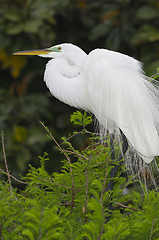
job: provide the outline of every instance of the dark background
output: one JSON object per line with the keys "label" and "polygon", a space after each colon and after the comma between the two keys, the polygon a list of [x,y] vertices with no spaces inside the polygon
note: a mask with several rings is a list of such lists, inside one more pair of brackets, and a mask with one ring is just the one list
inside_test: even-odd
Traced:
{"label": "dark background", "polygon": [[[38,156],[43,154],[43,152],[48,152],[51,160],[48,166],[49,171],[60,170],[60,160],[61,156],[39,122],[40,120],[46,124],[56,139],[59,141],[61,137],[76,129],[70,122],[70,115],[75,110],[52,97],[43,81],[43,74],[45,69],[45,65],[48,60],[38,57],[27,57],[13,56],[12,53],[21,50],[45,48],[61,43],[70,42],[79,46],[88,53],[95,48],[106,48],[121,52],[132,56],[143,62],[145,71],[148,76],[154,74],[159,66],[159,1],[156,0],[95,0],[12,0],[0,0],[0,97],[0,131],[4,130],[5,138],[5,145],[8,163],[10,172],[15,176],[24,175],[28,168],[29,162],[36,167],[39,163]],[[75,143],[79,148],[83,148],[87,144],[85,139],[77,138]],[[0,151],[0,168],[4,169],[4,161],[1,146]]]}

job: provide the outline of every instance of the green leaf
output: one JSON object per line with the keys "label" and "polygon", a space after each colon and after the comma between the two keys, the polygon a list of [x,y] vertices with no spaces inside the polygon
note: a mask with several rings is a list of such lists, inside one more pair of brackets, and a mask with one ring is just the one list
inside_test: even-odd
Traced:
{"label": "green leaf", "polygon": [[22,21],[21,17],[22,19],[22,15],[21,10],[15,9],[8,9],[5,11],[4,18],[6,18],[8,20],[15,22],[21,22]]}
{"label": "green leaf", "polygon": [[26,140],[27,136],[27,129],[25,127],[21,126],[14,126],[14,136],[13,136],[16,141],[18,142],[22,142]]}
{"label": "green leaf", "polygon": [[12,24],[14,23],[10,23],[6,25],[5,32],[10,35],[16,35],[22,32],[23,31],[23,27],[22,23],[16,24],[17,23]]}
{"label": "green leaf", "polygon": [[27,229],[25,229],[22,231],[22,235],[25,236],[30,240],[35,240],[35,239],[31,230]]}
{"label": "green leaf", "polygon": [[92,121],[92,116],[90,116],[92,115],[88,116],[86,110],[83,115],[80,111],[77,111],[75,112],[71,115],[71,122],[76,125],[80,125],[84,127],[90,124],[91,122],[92,124],[93,119]]}
{"label": "green leaf", "polygon": [[154,61],[150,61],[152,62],[147,65],[145,65],[146,72],[147,72],[149,76],[151,76],[155,74],[155,71],[159,65],[159,59],[158,59]]}
{"label": "green leaf", "polygon": [[138,9],[136,12],[136,16],[139,20],[140,19],[146,20],[153,19],[159,16],[159,10],[149,5],[144,5],[139,8]]}
{"label": "green leaf", "polygon": [[91,41],[93,41],[100,38],[101,37],[105,36],[110,30],[112,26],[112,21],[113,20],[109,19],[108,20],[103,23],[103,22],[98,24],[98,25],[93,28],[92,29],[89,37]]}
{"label": "green leaf", "polygon": [[153,42],[159,40],[159,30],[156,28],[152,26],[148,25],[144,25],[140,28],[139,29],[132,39],[132,43],[134,44],[138,44],[142,42]]}
{"label": "green leaf", "polygon": [[38,33],[39,30],[41,25],[41,20],[39,19],[31,19],[27,21],[24,26],[24,31],[30,33]]}

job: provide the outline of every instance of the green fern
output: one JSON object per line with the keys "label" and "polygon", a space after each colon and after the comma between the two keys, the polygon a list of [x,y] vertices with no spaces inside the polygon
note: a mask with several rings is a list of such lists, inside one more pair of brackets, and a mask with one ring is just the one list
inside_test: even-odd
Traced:
{"label": "green fern", "polygon": [[73,124],[78,125],[85,127],[91,123],[92,123],[93,119],[92,121],[92,116],[87,114],[86,110],[83,115],[80,111],[77,111],[75,112],[71,115],[71,121]]}
{"label": "green fern", "polygon": [[[154,240],[159,239],[159,193],[153,190],[144,194],[132,191],[125,195],[123,193],[123,189],[136,181],[132,177],[125,174],[126,169],[122,164],[114,180],[113,191],[106,191],[106,187],[111,179],[110,172],[114,164],[120,164],[115,160],[111,160],[111,150],[108,138],[103,146],[98,143],[98,137],[93,135],[89,136],[91,144],[82,151],[76,150],[69,140],[70,138],[62,138],[63,142],[59,150],[61,154],[64,154],[63,166],[60,172],[47,173],[45,166],[49,160],[47,153],[40,157],[40,167],[36,168],[30,165],[30,169],[23,179],[27,184],[25,190],[21,191],[15,188],[11,194],[8,182],[0,181],[0,239],[8,240],[35,240],[40,239],[45,240],[62,239],[83,240],[96,240],[101,239],[112,240],[116,239],[125,240],[129,239],[134,240],[149,239]],[[78,111],[73,117],[73,123],[80,122],[84,127],[82,134],[89,134],[85,128],[89,120],[85,114],[81,116]]]}

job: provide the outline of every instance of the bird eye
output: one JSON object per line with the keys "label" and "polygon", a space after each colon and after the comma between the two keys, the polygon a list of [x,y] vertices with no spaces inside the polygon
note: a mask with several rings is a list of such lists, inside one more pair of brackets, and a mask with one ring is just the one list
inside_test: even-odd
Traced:
{"label": "bird eye", "polygon": [[63,48],[59,47],[58,46],[58,50],[61,50]]}

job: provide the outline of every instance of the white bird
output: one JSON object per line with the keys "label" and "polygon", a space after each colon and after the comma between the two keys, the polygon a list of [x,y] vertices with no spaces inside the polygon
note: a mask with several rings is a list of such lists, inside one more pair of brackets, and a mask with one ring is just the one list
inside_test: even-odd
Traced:
{"label": "white bird", "polygon": [[120,134],[120,129],[126,137],[128,142],[135,150],[143,160],[147,163],[151,162],[155,156],[159,155],[159,91],[156,85],[149,82],[142,69],[142,64],[138,61],[131,57],[123,54],[105,49],[96,49],[92,51],[87,55],[82,49],[72,44],[64,43],[45,49],[39,50],[23,51],[15,53],[15,55],[38,55],[42,57],[47,57],[52,59],[47,63],[44,75],[44,80],[52,95],[68,105],[86,110],[94,114],[105,132]]}

